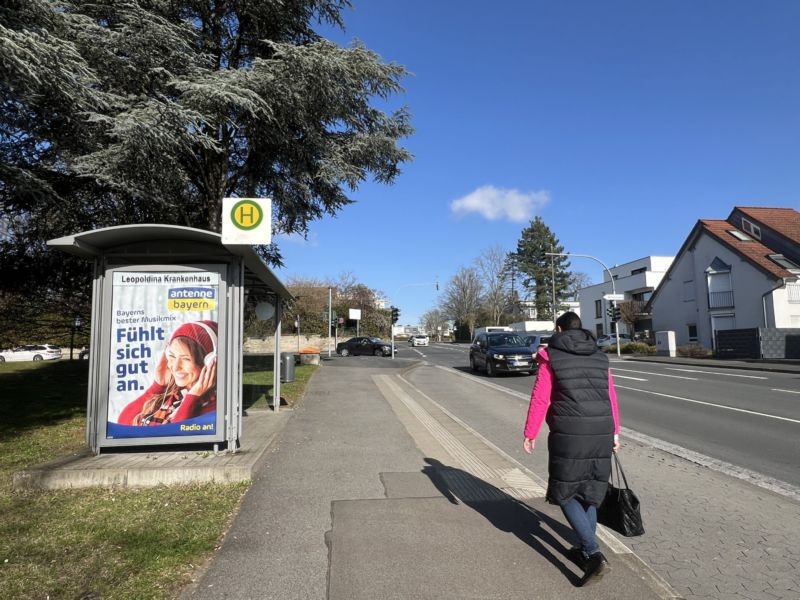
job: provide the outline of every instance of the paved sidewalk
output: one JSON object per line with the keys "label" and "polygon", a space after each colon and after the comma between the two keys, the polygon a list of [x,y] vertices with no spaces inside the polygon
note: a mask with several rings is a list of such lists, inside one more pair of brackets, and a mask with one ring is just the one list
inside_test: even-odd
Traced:
{"label": "paved sidewalk", "polygon": [[577,587],[581,571],[564,556],[573,539],[557,508],[544,503],[542,481],[443,412],[399,374],[406,361],[371,363],[344,359],[324,364],[315,374],[302,401],[265,455],[263,465],[244,499],[240,511],[220,550],[196,584],[185,590],[182,599],[253,598],[363,600],[435,598],[516,599],[580,598],[641,600],[679,597],[648,566],[612,537],[603,537],[613,571],[589,589]]}

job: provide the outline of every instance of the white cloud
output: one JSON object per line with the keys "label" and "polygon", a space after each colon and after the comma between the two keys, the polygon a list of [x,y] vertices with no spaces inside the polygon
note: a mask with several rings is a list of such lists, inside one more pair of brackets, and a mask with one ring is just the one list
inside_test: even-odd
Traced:
{"label": "white cloud", "polygon": [[550,201],[550,194],[546,190],[524,193],[514,189],[503,189],[489,185],[478,188],[465,196],[451,202],[450,209],[456,215],[461,216],[471,213],[477,213],[489,220],[506,219],[513,222],[522,222],[530,220],[538,210]]}

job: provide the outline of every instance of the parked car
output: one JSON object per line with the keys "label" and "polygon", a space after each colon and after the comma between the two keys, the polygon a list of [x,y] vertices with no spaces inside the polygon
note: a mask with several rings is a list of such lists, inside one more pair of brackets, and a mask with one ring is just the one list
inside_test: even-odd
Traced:
{"label": "parked car", "polygon": [[79,353],[78,358],[81,360],[88,360],[90,351],[88,347],[82,349]]}
{"label": "parked car", "polygon": [[[601,348],[617,344],[617,338],[616,334],[609,334],[601,336],[597,339],[597,347]],[[623,345],[631,342],[632,341],[629,335],[625,334],[620,334],[619,337],[620,343]]]}
{"label": "parked car", "polygon": [[62,355],[61,348],[48,344],[40,344],[38,345],[24,345],[13,349],[0,352],[0,362],[34,361],[51,360],[61,359]]}
{"label": "parked car", "polygon": [[472,370],[484,369],[490,378],[500,372],[524,372],[531,375],[536,369],[536,364],[534,360],[534,353],[527,343],[524,336],[513,332],[491,332],[478,334],[470,347],[469,359]]}
{"label": "parked car", "polygon": [[414,335],[409,338],[409,343],[412,347],[419,346],[429,346],[429,337],[426,335]]}
{"label": "parked car", "polygon": [[551,334],[530,334],[525,337],[526,344],[530,347],[534,354],[542,347],[547,347]]}
{"label": "parked car", "polygon": [[355,337],[346,341],[338,343],[335,351],[342,356],[357,355],[391,356],[392,352],[392,344],[375,337]]}

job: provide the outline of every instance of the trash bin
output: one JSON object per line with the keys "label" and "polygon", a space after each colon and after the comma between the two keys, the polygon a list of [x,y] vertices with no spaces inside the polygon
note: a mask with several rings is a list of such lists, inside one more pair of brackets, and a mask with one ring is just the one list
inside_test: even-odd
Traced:
{"label": "trash bin", "polygon": [[295,379],[295,358],[293,353],[281,353],[281,382],[293,382]]}

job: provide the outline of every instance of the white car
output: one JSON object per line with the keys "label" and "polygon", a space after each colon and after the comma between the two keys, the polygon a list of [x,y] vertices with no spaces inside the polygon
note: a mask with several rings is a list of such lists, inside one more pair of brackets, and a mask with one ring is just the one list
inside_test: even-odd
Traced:
{"label": "white car", "polygon": [[0,362],[34,361],[51,360],[61,359],[62,355],[61,348],[47,344],[42,344],[40,345],[25,345],[9,350],[0,351]]}
{"label": "white car", "polygon": [[429,337],[426,335],[414,335],[409,338],[409,345],[414,346],[429,346]]}
{"label": "white car", "polygon": [[[597,347],[601,348],[617,344],[617,338],[616,334],[610,334],[608,335],[604,335],[599,337],[597,341]],[[632,340],[629,335],[625,334],[620,334],[619,338],[621,345],[623,345],[632,342]]]}

